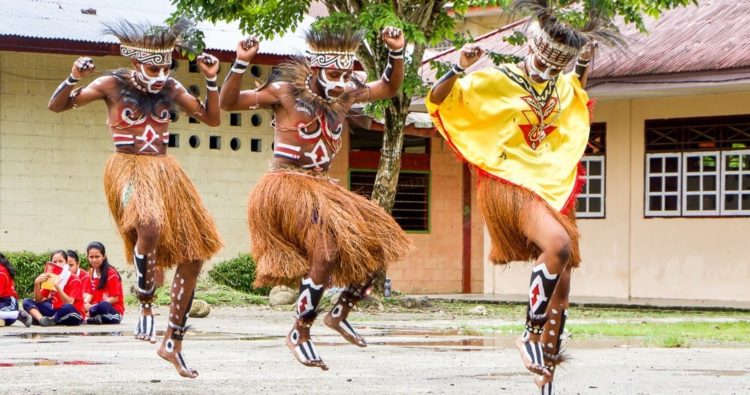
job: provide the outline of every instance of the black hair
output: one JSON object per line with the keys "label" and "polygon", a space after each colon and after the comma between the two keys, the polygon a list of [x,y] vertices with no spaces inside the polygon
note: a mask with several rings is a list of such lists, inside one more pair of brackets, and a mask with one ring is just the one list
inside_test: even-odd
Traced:
{"label": "black hair", "polygon": [[105,247],[102,243],[94,241],[94,242],[89,243],[86,249],[87,254],[91,249],[95,249],[99,251],[104,257],[103,263],[100,268],[100,276],[98,286],[97,284],[96,289],[102,289],[106,286],[108,277],[108,273],[110,265],[106,256],[106,251]]}
{"label": "black hair", "polygon": [[67,262],[68,255],[65,250],[54,250],[50,255],[50,261],[54,256],[55,255],[60,254],[64,257],[62,258]]}
{"label": "black hair", "polygon": [[11,279],[14,279],[16,274],[16,270],[9,260],[8,260],[4,254],[0,253],[0,264],[7,270],[9,274]]}
{"label": "black hair", "polygon": [[69,258],[73,258],[76,262],[80,263],[80,259],[77,252],[74,250],[67,250],[66,253],[68,257]]}

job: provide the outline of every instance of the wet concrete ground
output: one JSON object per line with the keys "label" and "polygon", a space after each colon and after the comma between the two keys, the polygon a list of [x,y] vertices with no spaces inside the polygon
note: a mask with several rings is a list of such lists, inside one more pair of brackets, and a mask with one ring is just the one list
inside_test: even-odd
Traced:
{"label": "wet concrete ground", "polygon": [[[355,325],[370,342],[365,350],[345,343],[336,333],[321,325],[312,328],[318,350],[330,368],[327,372],[299,365],[284,344],[284,337],[291,324],[291,312],[256,307],[243,309],[217,309],[208,318],[189,320],[195,329],[187,334],[184,352],[187,363],[199,371],[200,377],[192,380],[179,377],[173,368],[155,354],[156,346],[132,339],[135,315],[129,312],[124,323],[116,326],[38,327],[26,328],[17,324],[0,329],[0,393],[51,393],[60,394],[129,393],[206,394],[241,393],[428,393],[537,394],[530,374],[522,366],[511,335],[488,335],[459,328],[501,323],[484,317],[459,319],[398,314],[358,317]],[[750,348],[733,346],[678,349],[647,348],[639,340],[575,340],[567,343],[572,361],[556,375],[558,394],[750,394]],[[164,310],[156,322],[164,328]]]}

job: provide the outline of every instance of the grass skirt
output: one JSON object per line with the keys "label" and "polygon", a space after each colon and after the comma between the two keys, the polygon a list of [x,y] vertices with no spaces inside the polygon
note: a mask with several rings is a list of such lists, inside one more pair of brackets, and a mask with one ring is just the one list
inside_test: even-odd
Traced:
{"label": "grass skirt", "polygon": [[506,264],[513,261],[527,261],[536,259],[541,252],[539,248],[525,237],[523,232],[524,222],[528,217],[523,214],[532,209],[532,202],[541,202],[565,229],[571,240],[571,250],[570,265],[575,268],[579,266],[581,259],[579,247],[579,235],[575,219],[575,209],[570,209],[567,215],[562,214],[548,205],[545,201],[529,190],[489,176],[480,175],[478,190],[478,203],[484,217],[491,239],[490,261],[496,264]]}
{"label": "grass skirt", "polygon": [[412,248],[411,242],[395,220],[375,203],[332,182],[325,174],[317,175],[297,168],[289,169],[273,169],[261,178],[250,194],[248,205],[248,218],[253,255],[257,263],[256,286],[295,283],[310,271],[310,263],[313,256],[327,250],[326,260],[335,265],[331,278],[332,286],[342,286],[363,282],[375,272],[386,269],[387,265],[398,260]]}
{"label": "grass skirt", "polygon": [[208,213],[194,185],[174,158],[166,155],[162,156],[116,153],[107,160],[104,176],[104,186],[110,210],[125,244],[125,252],[129,263],[133,263],[133,250],[137,240],[136,228],[147,226],[155,226],[159,231],[156,262],[159,267],[172,267],[177,264],[193,261],[206,261],[222,248],[222,243],[214,222]]}

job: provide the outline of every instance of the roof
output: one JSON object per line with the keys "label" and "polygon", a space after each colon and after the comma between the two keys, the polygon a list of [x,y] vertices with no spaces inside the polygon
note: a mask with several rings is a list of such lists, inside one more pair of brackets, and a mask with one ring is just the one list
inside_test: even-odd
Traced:
{"label": "roof", "polygon": [[[170,0],[16,0],[3,3],[3,11],[0,15],[0,36],[2,43],[0,49],[22,51],[26,49],[38,51],[48,49],[53,53],[56,46],[68,44],[74,47],[108,47],[109,53],[117,41],[113,36],[106,36],[101,33],[103,22],[113,21],[124,17],[133,22],[147,21],[156,24],[163,24],[165,20],[175,9]],[[244,37],[239,28],[239,24],[219,22],[215,24],[202,22],[197,25],[204,32],[207,51],[234,53],[238,41]],[[289,32],[272,40],[261,41],[259,55],[281,56],[298,55],[304,53],[305,43],[302,31],[315,20],[311,17],[306,17],[295,32]],[[33,44],[35,48],[24,48]],[[48,47],[41,46],[47,41]]]}
{"label": "roof", "polygon": [[[746,68],[750,67],[750,26],[747,19],[750,14],[750,1],[722,0],[699,0],[699,6],[682,7],[664,12],[658,20],[646,18],[647,35],[641,34],[631,25],[619,24],[623,33],[631,42],[625,53],[617,53],[601,47],[589,79],[618,79],[625,77],[688,73]],[[517,22],[477,38],[476,42],[486,50],[502,53],[524,54],[527,50],[523,47],[514,47],[501,39],[524,27],[523,23]],[[433,60],[452,63],[458,60],[458,50],[452,49],[425,61]],[[421,75],[428,81],[434,81],[435,77],[429,66],[424,64]],[[493,66],[491,60],[484,56],[472,69]]]}

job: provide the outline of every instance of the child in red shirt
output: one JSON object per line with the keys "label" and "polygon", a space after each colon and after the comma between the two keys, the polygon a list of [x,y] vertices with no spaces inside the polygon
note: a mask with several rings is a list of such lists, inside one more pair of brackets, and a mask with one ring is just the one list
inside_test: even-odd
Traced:
{"label": "child in red shirt", "polygon": [[24,299],[23,308],[33,317],[33,321],[43,326],[62,325],[72,326],[81,324],[85,316],[81,281],[78,277],[70,274],[67,264],[67,255],[65,251],[57,250],[51,256],[51,262],[58,268],[62,268],[62,273],[54,284],[55,290],[42,289],[42,284],[53,275],[47,272],[40,274],[36,279],[34,285],[34,299]]}
{"label": "child in red shirt", "polygon": [[124,312],[123,292],[121,279],[119,274],[116,269],[110,266],[106,257],[106,253],[104,245],[98,242],[92,242],[87,247],[87,253],[91,269],[91,298],[85,305],[90,317],[86,320],[88,324],[118,324],[121,322]]}
{"label": "child in red shirt", "polygon": [[70,268],[70,272],[78,277],[81,281],[82,286],[82,290],[84,297],[84,303],[86,299],[86,295],[91,295],[91,280],[88,272],[84,270],[80,267],[80,260],[78,255],[76,251],[72,250],[67,250],[67,257],[68,255],[67,261]]}
{"label": "child in red shirt", "polygon": [[32,322],[32,317],[22,310],[18,311],[18,299],[14,283],[15,273],[15,269],[7,258],[0,252],[0,322],[6,326],[12,325],[16,320],[20,320],[26,327],[30,327]]}

